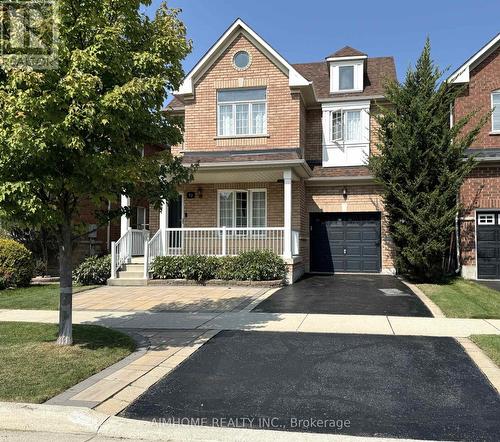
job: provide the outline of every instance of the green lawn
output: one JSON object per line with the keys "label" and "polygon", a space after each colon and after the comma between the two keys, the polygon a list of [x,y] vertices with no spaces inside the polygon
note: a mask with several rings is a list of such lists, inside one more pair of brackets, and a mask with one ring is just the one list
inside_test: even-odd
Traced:
{"label": "green lawn", "polygon": [[477,345],[500,367],[500,335],[472,335],[471,338],[473,342]]}
{"label": "green lawn", "polygon": [[447,317],[468,318],[489,318],[500,319],[500,292],[489,288],[472,281],[457,278],[447,283],[441,284],[419,284],[418,286],[434,303],[438,305]]}
{"label": "green lawn", "polygon": [[0,324],[0,401],[11,401],[41,403],[129,355],[135,348],[135,343],[129,336],[117,331],[98,326],[88,325],[75,325],[73,330],[74,336],[74,346],[64,347],[55,345],[58,325],[26,323],[6,322]]}
{"label": "green lawn", "polygon": [[[25,288],[7,289],[0,292],[0,309],[27,309],[32,310],[36,309],[45,310],[58,310],[59,306],[59,284],[49,284],[47,285],[34,285]],[[99,286],[77,286],[72,288],[75,293],[95,288]]]}

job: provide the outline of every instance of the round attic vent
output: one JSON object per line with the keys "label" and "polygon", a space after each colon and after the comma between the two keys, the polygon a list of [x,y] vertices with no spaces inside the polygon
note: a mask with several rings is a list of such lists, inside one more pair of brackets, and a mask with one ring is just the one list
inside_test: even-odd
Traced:
{"label": "round attic vent", "polygon": [[239,51],[234,55],[233,59],[233,63],[236,69],[241,70],[247,69],[250,66],[251,62],[251,58],[249,53],[245,51]]}

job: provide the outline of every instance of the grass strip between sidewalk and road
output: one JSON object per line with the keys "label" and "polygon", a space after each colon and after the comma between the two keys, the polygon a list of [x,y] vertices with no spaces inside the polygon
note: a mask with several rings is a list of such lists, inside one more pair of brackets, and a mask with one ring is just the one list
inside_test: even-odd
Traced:
{"label": "grass strip between sidewalk and road", "polygon": [[496,365],[500,367],[500,335],[472,335],[470,338],[476,345],[480,347],[483,351]]}
{"label": "grass strip between sidewalk and road", "polygon": [[434,303],[438,305],[443,312],[447,317],[462,318],[500,319],[500,291],[495,290],[480,284],[473,281],[456,278],[447,283],[439,284],[418,284],[417,287],[421,289]]}
{"label": "grass strip between sidewalk and road", "polygon": [[136,345],[132,338],[120,332],[95,325],[73,325],[74,346],[59,346],[55,344],[58,328],[56,324],[5,322],[0,324],[0,401],[7,401],[41,403],[58,394],[96,373],[126,357],[135,350]]}
{"label": "grass strip between sidewalk and road", "polygon": [[[59,284],[49,284],[45,285],[32,285],[28,287],[21,288],[7,289],[0,291],[0,309],[16,309],[39,310],[58,310],[59,306]],[[99,287],[100,286],[73,286],[73,293],[77,293]]]}

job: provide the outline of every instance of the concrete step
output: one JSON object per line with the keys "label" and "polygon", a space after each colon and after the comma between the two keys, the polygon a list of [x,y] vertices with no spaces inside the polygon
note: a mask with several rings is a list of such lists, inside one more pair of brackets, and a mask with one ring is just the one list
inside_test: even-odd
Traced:
{"label": "concrete step", "polygon": [[116,279],[108,279],[107,284],[107,285],[112,286],[146,286],[147,284],[147,280],[143,279],[135,279],[120,278]]}
{"label": "concrete step", "polygon": [[137,264],[125,264],[121,267],[120,271],[125,271],[142,272],[144,268],[144,264],[139,263]]}
{"label": "concrete step", "polygon": [[117,272],[117,278],[122,279],[143,279],[144,274],[143,271],[132,271],[126,270],[128,271],[121,271]]}
{"label": "concrete step", "polygon": [[131,263],[134,264],[143,264],[144,262],[144,257],[142,256],[138,257],[132,257],[131,259]]}

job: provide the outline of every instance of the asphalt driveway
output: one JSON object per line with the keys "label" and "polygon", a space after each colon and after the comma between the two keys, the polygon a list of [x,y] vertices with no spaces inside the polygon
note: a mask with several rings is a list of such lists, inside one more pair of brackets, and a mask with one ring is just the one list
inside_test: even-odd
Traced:
{"label": "asphalt driveway", "polygon": [[213,338],[172,373],[160,381],[122,412],[121,416],[135,419],[190,423],[217,426],[235,426],[368,436],[446,440],[494,441],[500,433],[500,399],[488,382],[458,344],[451,338],[381,336],[225,331]]}
{"label": "asphalt driveway", "polygon": [[258,305],[253,311],[257,312],[288,313],[348,314],[363,315],[378,315],[432,317],[431,313],[418,297],[404,284],[394,276],[378,275],[344,275],[308,275],[296,283],[281,289]]}

